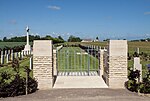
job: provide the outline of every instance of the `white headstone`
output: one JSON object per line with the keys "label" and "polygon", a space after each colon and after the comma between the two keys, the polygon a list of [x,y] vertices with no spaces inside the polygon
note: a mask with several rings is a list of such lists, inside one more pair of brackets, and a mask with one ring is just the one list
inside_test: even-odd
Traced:
{"label": "white headstone", "polygon": [[4,55],[1,55],[1,64],[4,64]]}
{"label": "white headstone", "polygon": [[11,58],[12,62],[14,58],[14,54],[12,49],[11,51]]}
{"label": "white headstone", "polygon": [[24,51],[22,51],[21,54],[22,60],[24,57]]}
{"label": "white headstone", "polygon": [[142,64],[140,64],[140,58],[138,57],[134,57],[134,70],[139,70],[140,72],[140,83],[142,80]]}
{"label": "white headstone", "polygon": [[7,54],[6,57],[6,63],[10,62],[9,61],[9,54]]}
{"label": "white headstone", "polygon": [[7,50],[5,50],[5,57],[7,54]]}
{"label": "white headstone", "polygon": [[30,70],[32,70],[33,66],[32,68],[33,61],[31,56],[30,59]]}
{"label": "white headstone", "polygon": [[139,69],[140,62],[140,58],[138,57],[134,57],[134,69],[135,71],[138,67]]}

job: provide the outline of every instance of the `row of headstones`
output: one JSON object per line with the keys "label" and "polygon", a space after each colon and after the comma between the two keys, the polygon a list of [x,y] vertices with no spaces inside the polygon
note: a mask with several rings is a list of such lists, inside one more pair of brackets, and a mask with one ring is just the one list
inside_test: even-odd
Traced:
{"label": "row of headstones", "polygon": [[1,59],[0,63],[3,64],[4,64],[6,58],[6,63],[10,63],[9,62],[14,60],[14,58],[18,58],[23,59],[25,55],[26,56],[31,54],[31,52],[30,51],[26,51],[16,52],[14,54],[13,50],[4,50],[6,51],[1,51]]}
{"label": "row of headstones", "polygon": [[96,49],[97,50],[102,49],[106,50],[106,47],[101,48],[103,47],[100,46],[92,45],[82,45],[88,48],[86,49],[90,48],[88,49]]}

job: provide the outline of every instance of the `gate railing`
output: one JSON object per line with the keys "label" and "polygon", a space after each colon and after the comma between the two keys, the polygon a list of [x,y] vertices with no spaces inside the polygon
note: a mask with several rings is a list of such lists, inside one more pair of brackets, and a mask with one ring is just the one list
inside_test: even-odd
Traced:
{"label": "gate railing", "polygon": [[99,74],[99,54],[98,50],[90,48],[86,49],[82,49],[79,47],[63,47],[62,49],[58,50],[57,51],[57,60],[58,72],[87,72],[89,76],[89,72],[94,71],[98,72]]}

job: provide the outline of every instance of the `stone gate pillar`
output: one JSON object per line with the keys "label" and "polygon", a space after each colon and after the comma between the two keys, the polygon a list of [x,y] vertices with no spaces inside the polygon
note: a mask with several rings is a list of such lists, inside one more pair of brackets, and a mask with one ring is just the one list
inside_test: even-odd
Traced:
{"label": "stone gate pillar", "polygon": [[109,64],[108,71],[108,76],[107,80],[106,80],[109,87],[112,88],[124,88],[124,84],[126,80],[127,82],[127,50],[128,52],[127,40],[110,40],[109,42],[108,57],[109,57],[108,60],[108,66]]}
{"label": "stone gate pillar", "polygon": [[41,89],[48,89],[52,88],[53,82],[53,70],[52,66],[53,68],[52,61],[53,63],[52,56],[53,56],[52,41],[50,40],[35,40],[33,46],[33,76],[34,76],[38,83],[38,88]]}

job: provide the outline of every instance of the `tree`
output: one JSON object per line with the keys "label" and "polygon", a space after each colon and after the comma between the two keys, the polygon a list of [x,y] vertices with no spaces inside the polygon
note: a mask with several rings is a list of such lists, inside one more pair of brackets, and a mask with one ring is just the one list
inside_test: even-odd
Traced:
{"label": "tree", "polygon": [[102,40],[105,41],[109,41],[111,39],[104,39],[106,40]]}
{"label": "tree", "polygon": [[7,41],[7,37],[4,37],[3,40],[5,43]]}
{"label": "tree", "polygon": [[64,40],[61,36],[58,36],[58,39],[65,41]]}
{"label": "tree", "polygon": [[96,40],[99,40],[98,36],[97,38],[96,36]]}
{"label": "tree", "polygon": [[68,40],[68,42],[81,42],[82,40],[78,37],[74,37],[76,36],[71,35]]}

